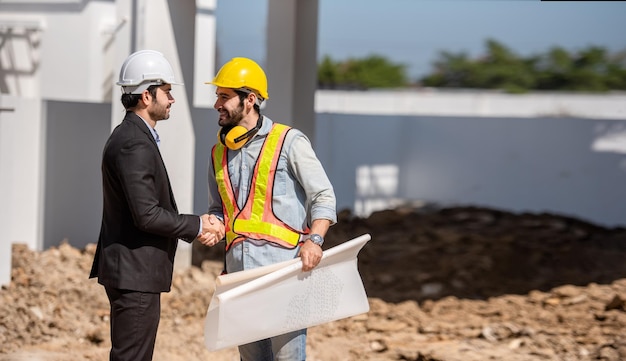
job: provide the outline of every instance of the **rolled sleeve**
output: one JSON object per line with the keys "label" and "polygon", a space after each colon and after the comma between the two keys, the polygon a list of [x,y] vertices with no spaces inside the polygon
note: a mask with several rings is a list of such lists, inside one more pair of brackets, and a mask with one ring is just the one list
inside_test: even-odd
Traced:
{"label": "rolled sleeve", "polygon": [[296,131],[296,135],[293,140],[289,149],[289,162],[293,173],[302,187],[306,195],[307,201],[310,205],[310,216],[311,220],[322,219],[330,220],[332,225],[337,222],[336,206],[336,199],[333,187],[321,163],[317,157],[308,138],[302,132]]}

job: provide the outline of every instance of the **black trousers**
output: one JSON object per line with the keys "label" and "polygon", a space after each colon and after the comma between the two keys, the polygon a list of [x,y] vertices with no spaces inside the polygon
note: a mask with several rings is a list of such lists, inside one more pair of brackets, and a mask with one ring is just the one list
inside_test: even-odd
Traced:
{"label": "black trousers", "polygon": [[152,361],[161,308],[160,303],[160,293],[146,293],[105,287],[110,304],[110,324],[111,342],[110,361]]}

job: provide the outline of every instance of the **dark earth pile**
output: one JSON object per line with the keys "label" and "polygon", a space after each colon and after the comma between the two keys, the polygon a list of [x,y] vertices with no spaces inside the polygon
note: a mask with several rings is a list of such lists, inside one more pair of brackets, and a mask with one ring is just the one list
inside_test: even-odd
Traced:
{"label": "dark earth pile", "polygon": [[[461,207],[427,211],[407,208],[377,212],[364,219],[342,213],[338,224],[330,229],[325,248],[366,233],[373,237],[359,255],[359,267],[370,301],[371,311],[366,314],[314,327],[309,330],[308,360],[417,360],[421,361],[490,360],[626,360],[626,228],[603,228],[577,219],[548,214],[519,214],[477,207]],[[13,246],[12,283],[0,290],[0,360],[108,360],[108,304],[103,289],[93,280],[87,279],[95,246],[91,245],[81,250],[63,244],[43,252],[34,252],[20,245]],[[214,286],[214,279],[220,271],[223,251],[194,244],[193,267],[176,273],[172,292],[163,295],[162,317],[154,360],[238,360],[234,349],[210,353],[203,346],[203,322]]]}

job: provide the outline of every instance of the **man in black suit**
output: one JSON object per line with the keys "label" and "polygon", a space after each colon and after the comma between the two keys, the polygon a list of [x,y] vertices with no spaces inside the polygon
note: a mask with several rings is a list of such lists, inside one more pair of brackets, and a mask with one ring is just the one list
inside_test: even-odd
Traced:
{"label": "man in black suit", "polygon": [[215,245],[224,236],[216,216],[183,214],[178,213],[167,172],[159,150],[159,137],[155,129],[157,122],[169,118],[171,106],[175,101],[171,93],[172,84],[176,84],[172,68],[161,53],[150,50],[142,50],[130,55],[122,65],[118,85],[122,86],[122,103],[127,111],[123,121],[113,131],[104,148],[102,161],[103,213],[101,229],[90,277],[98,277],[98,282],[104,286],[110,302],[111,349],[110,361],[135,361],[152,359],[160,316],[160,292],[170,292],[172,280],[174,258],[179,238],[189,242],[197,239],[207,246]]}

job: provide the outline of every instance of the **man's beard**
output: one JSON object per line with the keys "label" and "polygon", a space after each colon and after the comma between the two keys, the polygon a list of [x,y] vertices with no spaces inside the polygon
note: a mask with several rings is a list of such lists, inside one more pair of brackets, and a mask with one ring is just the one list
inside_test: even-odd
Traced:
{"label": "man's beard", "polygon": [[156,103],[156,101],[152,101],[156,106],[151,108],[148,112],[149,112],[150,118],[158,121],[159,120],[164,120],[169,118],[170,114],[168,111],[168,105],[163,106],[163,105]]}
{"label": "man's beard", "polygon": [[219,125],[223,127],[234,126],[238,125],[244,117],[243,112],[243,106],[241,103],[237,108],[232,111],[232,113],[228,113],[227,117],[226,118],[225,117],[223,123],[220,119]]}

